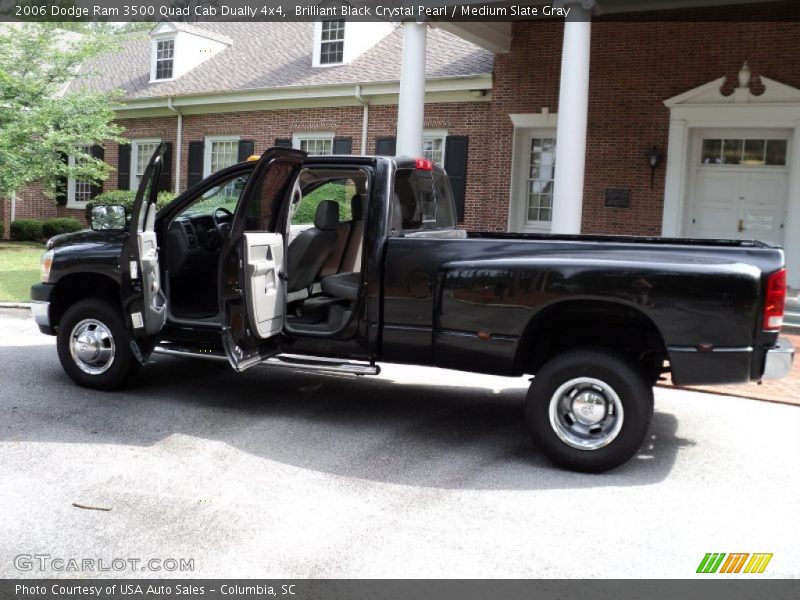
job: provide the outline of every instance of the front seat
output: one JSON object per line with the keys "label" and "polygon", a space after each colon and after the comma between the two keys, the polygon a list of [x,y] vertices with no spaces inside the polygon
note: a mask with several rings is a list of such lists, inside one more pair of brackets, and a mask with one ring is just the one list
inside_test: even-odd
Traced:
{"label": "front seat", "polygon": [[325,200],[320,202],[316,210],[314,221],[314,226],[300,233],[290,244],[288,250],[287,268],[288,280],[287,291],[292,292],[310,288],[336,243],[338,235],[337,231],[339,223],[339,204],[332,200]]}

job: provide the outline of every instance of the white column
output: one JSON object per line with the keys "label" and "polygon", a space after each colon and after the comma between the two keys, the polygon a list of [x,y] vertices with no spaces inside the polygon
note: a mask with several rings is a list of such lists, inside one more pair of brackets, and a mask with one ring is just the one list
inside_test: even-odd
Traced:
{"label": "white column", "polygon": [[557,129],[557,155],[551,233],[580,234],[582,212],[588,112],[591,24],[590,19],[594,0],[565,0],[560,4],[571,8],[564,26]]}
{"label": "white column", "polygon": [[404,38],[398,109],[396,148],[397,155],[420,156],[422,152],[422,138],[424,122],[426,44],[427,24],[412,22],[404,22]]}
{"label": "white column", "polygon": [[661,235],[667,237],[680,237],[683,233],[683,220],[686,154],[689,148],[688,141],[688,123],[682,119],[671,119],[669,128],[666,169],[664,203]]}

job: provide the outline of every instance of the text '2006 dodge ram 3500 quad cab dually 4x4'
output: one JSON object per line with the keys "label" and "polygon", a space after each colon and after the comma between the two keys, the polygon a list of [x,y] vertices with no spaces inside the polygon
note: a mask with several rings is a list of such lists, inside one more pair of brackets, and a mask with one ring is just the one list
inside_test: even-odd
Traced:
{"label": "text '2006 dodge ram 3500 quad cab dually 4x4'", "polygon": [[377,360],[513,376],[533,374],[524,417],[537,445],[554,462],[566,468],[593,472],[614,468],[638,452],[653,413],[653,385],[666,370],[678,385],[735,383],[787,375],[794,350],[780,335],[786,286],[783,250],[757,242],[616,237],[470,233],[458,229],[450,183],[445,173],[427,160],[397,157],[313,156],[291,149],[269,149],[259,159],[227,167],[190,188],[156,213],[156,198],[164,153],[160,147],[145,170],[129,219],[123,207],[94,207],[91,230],[51,238],[42,261],[43,282],[32,287],[33,314],[42,331],[56,336],[62,368],[79,385],[101,389],[120,388],[154,352],[226,360],[238,371],[260,363],[327,372],[377,374]]}

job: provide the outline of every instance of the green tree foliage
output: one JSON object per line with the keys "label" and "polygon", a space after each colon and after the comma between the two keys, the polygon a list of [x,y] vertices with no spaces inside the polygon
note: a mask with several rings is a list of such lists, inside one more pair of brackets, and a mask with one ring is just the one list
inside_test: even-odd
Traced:
{"label": "green tree foliage", "polygon": [[[113,49],[115,40],[112,36],[87,29],[81,33],[65,31],[47,23],[26,23],[0,26],[0,196],[6,196],[33,182],[41,182],[49,195],[53,195],[58,178],[71,177],[79,180],[97,182],[105,179],[110,168],[106,163],[92,158],[84,148],[109,140],[120,141],[120,128],[113,123],[114,115],[112,107],[119,93],[100,93],[67,85],[79,74],[88,74],[87,61],[99,54]],[[68,165],[63,159],[68,155],[75,156],[74,165]]]}

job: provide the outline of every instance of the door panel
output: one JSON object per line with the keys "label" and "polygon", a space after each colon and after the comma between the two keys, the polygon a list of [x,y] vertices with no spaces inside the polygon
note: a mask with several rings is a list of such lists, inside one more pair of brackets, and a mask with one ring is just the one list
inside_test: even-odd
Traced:
{"label": "door panel", "polygon": [[169,147],[162,142],[157,148],[142,176],[132,210],[128,237],[123,249],[121,264],[121,295],[125,320],[134,339],[146,341],[159,333],[165,324],[167,312],[166,298],[161,288],[161,280],[158,256],[158,246],[156,234],[154,230],[159,179],[163,171],[164,157]]}
{"label": "door panel", "polygon": [[265,152],[259,160],[242,193],[231,226],[231,233],[221,252],[219,280],[220,284],[220,304],[224,318],[222,342],[233,368],[242,371],[280,352],[278,340],[282,330],[285,307],[285,287],[283,265],[289,200],[306,153],[297,150],[273,148]]}
{"label": "door panel", "polygon": [[283,326],[285,299],[284,281],[280,276],[284,264],[283,257],[284,252],[283,235],[275,233],[245,233],[244,250],[246,270],[246,294],[249,318],[256,328],[257,338],[266,339],[279,333]]}
{"label": "door panel", "polygon": [[720,170],[716,167],[698,169],[695,176],[693,204],[687,229],[688,236],[702,238],[750,239],[782,244],[784,240],[784,225],[787,203],[787,176],[785,171],[768,171],[755,169],[741,170]]}

